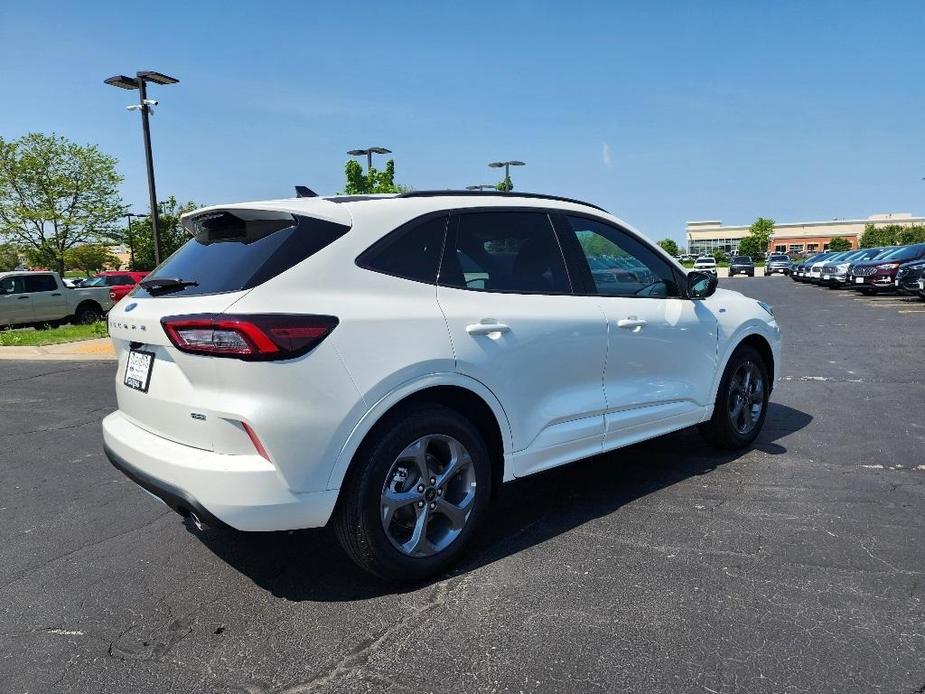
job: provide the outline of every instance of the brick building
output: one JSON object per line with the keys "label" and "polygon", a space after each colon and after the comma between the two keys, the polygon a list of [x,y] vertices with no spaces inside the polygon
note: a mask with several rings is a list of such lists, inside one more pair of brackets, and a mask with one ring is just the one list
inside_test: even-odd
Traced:
{"label": "brick building", "polygon": [[[859,238],[867,224],[882,226],[890,224],[911,225],[925,225],[925,217],[914,216],[910,213],[890,213],[872,215],[865,219],[835,219],[828,221],[777,223],[768,251],[803,253],[822,251],[826,249],[830,240],[835,237],[843,237],[851,243],[852,248],[858,248]],[[720,220],[688,221],[686,228],[688,252],[695,254],[710,254],[720,249],[728,253],[736,252],[740,240],[749,234],[749,225],[724,226]]]}

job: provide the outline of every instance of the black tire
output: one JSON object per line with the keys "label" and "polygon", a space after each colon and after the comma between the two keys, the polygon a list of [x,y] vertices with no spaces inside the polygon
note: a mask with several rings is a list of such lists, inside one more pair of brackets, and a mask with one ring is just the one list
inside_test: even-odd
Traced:
{"label": "black tire", "polygon": [[[766,416],[770,390],[769,369],[760,352],[749,346],[741,346],[734,352],[729,361],[720,383],[712,416],[710,420],[699,425],[699,430],[706,440],[716,447],[728,450],[738,450],[746,447],[752,443],[761,431]],[[730,406],[734,393],[730,386],[733,377],[740,368],[748,362],[755,364],[762,375],[764,386],[760,414],[752,429],[745,434],[740,433],[733,424],[730,414]]]}
{"label": "black tire", "polygon": [[102,319],[103,313],[99,305],[92,302],[86,302],[79,305],[75,311],[74,320],[75,324],[84,325],[93,323]]}
{"label": "black tire", "polygon": [[862,288],[861,291],[865,296],[872,296],[877,294],[877,290],[876,289],[868,288]]}
{"label": "black tire", "polygon": [[749,272],[748,275],[750,277],[755,277],[754,272]]}
{"label": "black tire", "polygon": [[[332,519],[335,533],[344,550],[357,565],[374,575],[387,580],[399,582],[414,582],[443,572],[459,557],[481,520],[491,497],[492,473],[491,459],[483,438],[474,425],[458,412],[442,405],[422,403],[400,410],[378,424],[358,451],[342,487],[340,498]],[[453,437],[466,448],[472,460],[477,490],[468,519],[458,536],[443,550],[427,557],[414,557],[402,552],[389,540],[381,519],[381,498],[389,473],[402,451],[417,440],[428,435],[441,435]]]}

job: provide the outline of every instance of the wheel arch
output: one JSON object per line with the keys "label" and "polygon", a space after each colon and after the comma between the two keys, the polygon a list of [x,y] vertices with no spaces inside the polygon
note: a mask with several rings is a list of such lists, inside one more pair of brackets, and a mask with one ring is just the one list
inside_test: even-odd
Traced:
{"label": "wheel arch", "polygon": [[757,350],[765,360],[770,371],[769,376],[769,394],[773,391],[776,378],[778,373],[779,363],[770,339],[756,328],[747,329],[743,334],[737,335],[735,339],[730,340],[728,349],[723,357],[720,367],[716,372],[712,389],[712,405],[715,405],[720,383],[730,360],[734,353],[743,346],[750,346]]}
{"label": "wheel arch", "polygon": [[328,481],[328,489],[339,489],[354,463],[357,451],[383,421],[401,408],[424,402],[439,404],[452,408],[470,419],[483,435],[492,458],[493,480],[496,490],[503,481],[511,478],[508,462],[512,448],[512,442],[509,421],[498,399],[483,383],[462,375],[455,374],[433,374],[425,378],[398,387],[369,408],[352,431],[337,457]]}
{"label": "wheel arch", "polygon": [[94,307],[98,311],[101,316],[105,315],[105,312],[101,304],[97,301],[93,299],[82,299],[77,305],[74,310],[73,315],[75,319],[83,307]]}

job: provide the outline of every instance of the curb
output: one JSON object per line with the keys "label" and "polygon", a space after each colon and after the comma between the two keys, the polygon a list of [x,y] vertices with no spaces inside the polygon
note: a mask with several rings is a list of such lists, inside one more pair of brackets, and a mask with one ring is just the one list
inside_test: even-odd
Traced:
{"label": "curb", "polygon": [[8,346],[0,347],[0,360],[70,361],[97,361],[116,360],[116,355],[111,341],[108,337],[96,339],[40,346]]}

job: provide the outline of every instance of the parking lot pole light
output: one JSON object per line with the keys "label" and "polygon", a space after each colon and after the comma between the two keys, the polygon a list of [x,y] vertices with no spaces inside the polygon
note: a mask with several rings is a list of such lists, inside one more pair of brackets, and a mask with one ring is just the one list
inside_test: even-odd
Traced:
{"label": "parking lot pole light", "polygon": [[504,177],[505,192],[510,192],[513,186],[510,177],[510,166],[525,166],[525,162],[517,160],[489,162],[488,166],[492,168],[499,168],[503,167],[505,170],[505,179]]}
{"label": "parking lot pole light", "polygon": [[150,81],[162,85],[166,85],[178,83],[177,79],[155,71],[138,71],[134,78],[123,75],[117,75],[104,80],[107,84],[124,89],[137,90],[139,94],[139,105],[127,107],[131,110],[137,110],[141,111],[149,195],[150,212],[154,245],[155,265],[159,265],[161,261],[161,241],[158,220],[158,212],[155,181],[150,134],[149,115],[152,111],[151,106],[157,103],[147,99],[146,83]]}
{"label": "parking lot pole light", "polygon": [[351,156],[367,156],[367,175],[372,167],[372,154],[388,154],[393,153],[389,149],[382,147],[371,147],[364,149],[356,149],[350,150],[346,153]]}

